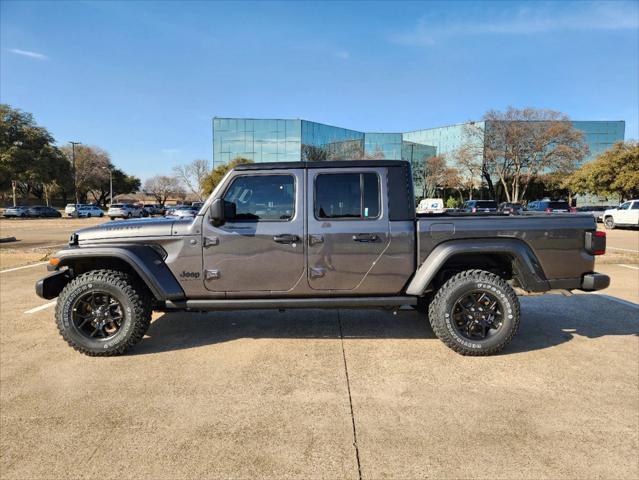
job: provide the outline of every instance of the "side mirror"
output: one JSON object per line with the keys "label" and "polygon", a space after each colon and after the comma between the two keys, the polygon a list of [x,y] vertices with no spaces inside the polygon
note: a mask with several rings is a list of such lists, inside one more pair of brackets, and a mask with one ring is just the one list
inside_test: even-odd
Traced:
{"label": "side mirror", "polygon": [[213,201],[209,210],[209,216],[211,221],[214,226],[222,226],[225,222],[224,199],[218,198]]}

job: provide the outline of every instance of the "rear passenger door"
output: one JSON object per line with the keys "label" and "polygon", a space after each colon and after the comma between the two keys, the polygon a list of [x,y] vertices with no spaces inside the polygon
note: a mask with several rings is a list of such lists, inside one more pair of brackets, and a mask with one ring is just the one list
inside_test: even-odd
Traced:
{"label": "rear passenger door", "polygon": [[316,290],[337,291],[356,291],[389,244],[390,240],[388,219],[385,168],[351,169],[338,169],[309,169],[307,178],[308,266],[308,281],[311,288]]}

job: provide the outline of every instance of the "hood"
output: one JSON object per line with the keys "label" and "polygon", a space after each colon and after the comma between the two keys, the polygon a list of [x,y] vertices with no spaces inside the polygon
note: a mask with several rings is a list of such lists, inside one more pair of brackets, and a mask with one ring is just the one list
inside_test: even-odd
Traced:
{"label": "hood", "polygon": [[122,239],[136,237],[152,237],[171,236],[172,232],[172,227],[176,219],[166,218],[149,218],[147,219],[139,219],[116,221],[111,221],[95,226],[78,230],[74,233],[77,237],[80,243],[88,241],[108,239]]}

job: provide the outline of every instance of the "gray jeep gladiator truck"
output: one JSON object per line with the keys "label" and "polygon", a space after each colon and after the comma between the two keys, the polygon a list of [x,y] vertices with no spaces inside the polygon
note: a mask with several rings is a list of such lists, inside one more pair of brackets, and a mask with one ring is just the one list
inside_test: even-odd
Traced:
{"label": "gray jeep gladiator truck", "polygon": [[426,315],[436,335],[449,347],[464,355],[488,355],[502,350],[516,333],[520,319],[518,293],[576,289],[591,291],[607,288],[610,278],[594,271],[595,256],[605,252],[605,233],[597,231],[593,216],[569,214],[507,216],[498,214],[447,214],[416,216],[410,165],[402,161],[363,160],[308,163],[257,163],[237,166],[226,175],[193,219],[139,219],[109,222],[73,233],[68,247],[56,253],[49,261],[53,273],[37,282],[36,293],[46,299],[58,298],[55,316],[61,336],[75,349],[87,355],[119,355],[141,340],[150,324],[152,311],[203,311],[237,309],[346,308],[397,308],[408,304]]}

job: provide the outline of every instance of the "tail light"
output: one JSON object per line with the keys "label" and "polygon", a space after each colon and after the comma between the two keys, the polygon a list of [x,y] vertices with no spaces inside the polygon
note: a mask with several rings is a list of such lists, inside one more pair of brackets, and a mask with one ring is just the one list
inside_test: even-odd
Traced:
{"label": "tail light", "polygon": [[570,207],[569,211],[572,213],[576,213],[577,211],[576,207]]}
{"label": "tail light", "polygon": [[472,213],[477,213],[477,208],[475,207],[472,208]]}
{"label": "tail light", "polygon": [[553,210],[552,208],[547,208],[546,207],[545,212],[551,213]]}
{"label": "tail light", "polygon": [[585,243],[585,247],[588,252],[593,255],[604,255],[606,250],[606,232],[602,231],[596,231],[592,232],[586,232]]}

